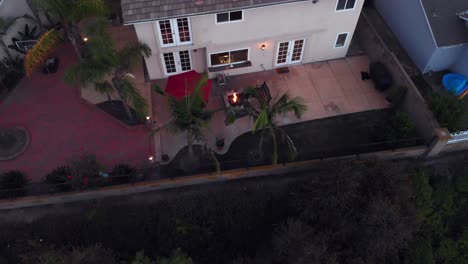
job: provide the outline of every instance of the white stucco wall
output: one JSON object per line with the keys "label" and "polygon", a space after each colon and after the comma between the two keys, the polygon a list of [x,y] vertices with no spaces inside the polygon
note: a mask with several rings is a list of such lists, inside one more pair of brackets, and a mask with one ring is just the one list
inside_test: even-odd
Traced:
{"label": "white stucco wall", "polygon": [[462,74],[468,78],[468,44],[465,44],[464,48],[464,52],[458,57],[458,61],[452,68],[453,71],[458,73],[461,74]]}
{"label": "white stucco wall", "polygon": [[[191,17],[192,36],[193,44],[175,47],[161,48],[156,22],[134,24],[139,40],[149,45],[153,51],[153,55],[146,60],[149,74],[151,79],[165,78],[161,57],[161,53],[185,50],[191,50],[192,66],[198,71],[206,71],[209,66],[209,54],[219,52],[238,49],[249,48],[249,59],[253,65],[248,67],[229,70],[229,74],[233,75],[264,70],[260,65],[267,69],[274,68],[277,46],[278,42],[300,39],[306,39],[302,63],[326,60],[345,57],[360,14],[364,0],[357,0],[356,4],[354,9],[339,12],[335,12],[336,0],[322,0],[315,4],[309,1],[258,8],[244,10],[243,21],[223,24],[216,24],[216,14],[211,14]],[[349,32],[347,42],[344,48],[334,48],[335,43],[338,33]],[[262,42],[267,45],[265,50],[259,49]],[[210,73],[210,77],[216,76],[219,72]]]}

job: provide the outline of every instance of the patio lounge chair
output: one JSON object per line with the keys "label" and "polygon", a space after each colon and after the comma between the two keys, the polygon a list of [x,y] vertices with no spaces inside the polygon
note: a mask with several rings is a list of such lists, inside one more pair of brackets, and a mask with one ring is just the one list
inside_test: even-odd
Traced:
{"label": "patio lounge chair", "polygon": [[271,102],[272,97],[270,93],[269,88],[266,83],[265,81],[262,85],[257,85],[256,87],[258,95],[259,100],[263,101],[262,102],[262,103],[269,104],[270,100]]}

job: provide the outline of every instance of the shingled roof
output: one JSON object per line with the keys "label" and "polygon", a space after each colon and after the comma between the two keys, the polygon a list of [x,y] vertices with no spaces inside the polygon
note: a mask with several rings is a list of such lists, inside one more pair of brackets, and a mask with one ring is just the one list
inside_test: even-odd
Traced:
{"label": "shingled roof", "polygon": [[468,43],[468,30],[464,21],[457,16],[457,14],[468,9],[468,0],[423,0],[422,3],[431,29],[438,47],[458,45]]}
{"label": "shingled roof", "polygon": [[149,21],[161,19],[213,13],[238,9],[242,9],[258,7],[303,1],[307,0],[121,0],[122,13],[125,25],[137,22]]}

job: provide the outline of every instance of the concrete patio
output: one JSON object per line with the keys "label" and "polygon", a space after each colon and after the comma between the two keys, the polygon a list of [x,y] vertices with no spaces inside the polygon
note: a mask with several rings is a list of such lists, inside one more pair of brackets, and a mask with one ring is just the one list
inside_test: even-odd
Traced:
{"label": "concrete patio", "polygon": [[[369,59],[365,56],[357,56],[330,61],[290,66],[288,73],[279,74],[274,70],[260,72],[229,77],[227,85],[223,86],[213,85],[207,109],[219,109],[224,107],[223,96],[227,91],[235,91],[239,92],[246,87],[259,85],[266,81],[273,99],[286,92],[293,97],[300,96],[305,99],[308,109],[301,119],[297,119],[292,113],[278,118],[277,123],[283,125],[319,119],[334,116],[389,107],[389,103],[385,100],[385,96],[375,89],[372,81],[361,81],[361,71],[368,71]],[[226,153],[235,138],[251,130],[253,122],[248,116],[238,119],[232,124],[226,126],[224,122],[226,118],[224,111],[218,111],[211,121],[208,128],[204,130],[204,135],[208,145],[215,151],[220,154]],[[160,160],[162,154],[167,154],[171,160],[186,144],[185,134],[173,134],[166,130],[154,135],[156,160]],[[171,115],[166,98],[153,93],[153,115],[159,127],[169,122]],[[216,136],[222,136],[225,140],[225,147],[220,151],[215,146]],[[166,80],[160,80],[156,82],[164,89]]]}

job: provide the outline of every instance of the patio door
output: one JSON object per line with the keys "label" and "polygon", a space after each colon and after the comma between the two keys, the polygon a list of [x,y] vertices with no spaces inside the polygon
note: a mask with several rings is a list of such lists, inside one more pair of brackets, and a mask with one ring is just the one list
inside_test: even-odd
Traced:
{"label": "patio door", "polygon": [[192,70],[190,52],[187,50],[184,51],[164,53],[163,52],[162,57],[165,73],[166,76],[173,75]]}
{"label": "patio door", "polygon": [[298,39],[300,40],[295,40],[284,42],[282,42],[278,43],[276,60],[275,63],[276,66],[281,66],[301,62],[302,60],[304,49],[305,39]]}

